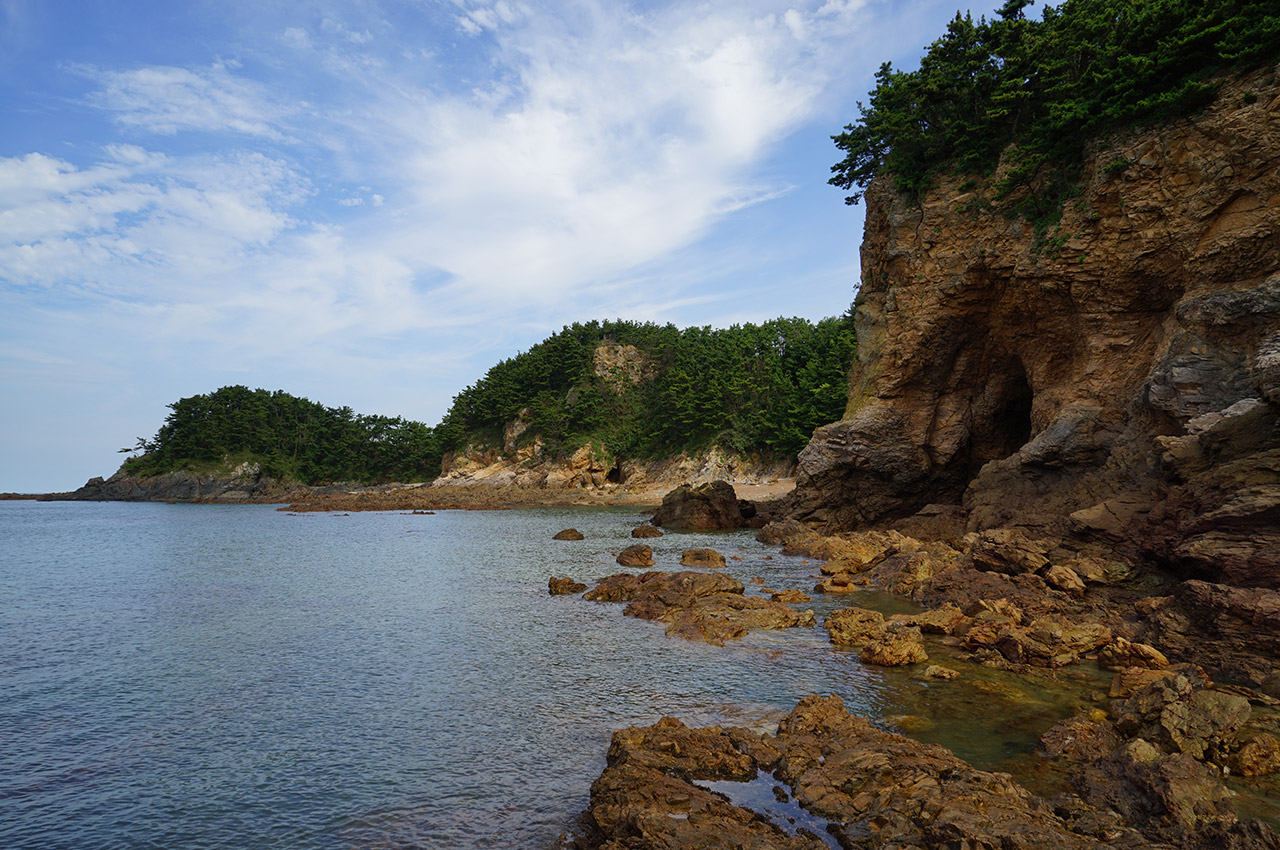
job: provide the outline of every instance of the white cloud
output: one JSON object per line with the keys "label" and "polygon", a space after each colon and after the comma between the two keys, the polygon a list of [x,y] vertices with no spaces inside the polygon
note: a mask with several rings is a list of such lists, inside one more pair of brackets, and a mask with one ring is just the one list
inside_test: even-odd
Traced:
{"label": "white cloud", "polygon": [[[229,132],[278,140],[283,138],[278,124],[296,109],[272,101],[265,86],[232,73],[228,63],[216,62],[208,68],[191,69],[167,66],[154,66],[125,71],[89,69],[85,71],[99,82],[100,87],[90,100],[93,104],[110,112],[114,120],[123,127],[170,136],[181,131]],[[306,37],[304,31],[288,30],[285,37],[295,42]]]}
{"label": "white cloud", "polygon": [[[848,35],[855,5],[774,9],[765,4],[681,6],[639,15],[607,3],[587,3],[552,13],[504,1],[457,4],[468,20],[492,33],[494,73],[467,91],[447,93],[400,72],[341,53],[365,49],[367,28],[322,18],[318,30],[341,37],[318,58],[333,95],[315,115],[279,105],[286,99],[229,62],[196,69],[161,67],[95,72],[102,89],[92,99],[123,126],[159,133],[221,129],[280,142],[276,156],[225,149],[202,155],[160,154],[138,146],[114,146],[99,161],[79,167],[42,153],[0,161],[0,262],[12,282],[72,287],[153,305],[151,319],[168,332],[274,353],[336,334],[385,335],[566,309],[611,310],[622,304],[692,304],[687,282],[647,281],[644,298],[634,292],[635,271],[692,244],[725,216],[781,196],[792,187],[753,174],[772,147],[812,115],[823,91],[843,70],[832,44]],[[313,161],[294,137],[339,155],[347,188],[336,201],[355,215],[340,229],[319,223],[327,214],[310,206]],[[297,48],[315,44],[305,28],[289,27],[282,38]]]}
{"label": "white cloud", "polygon": [[[410,226],[401,239],[410,261],[445,268],[455,279],[454,287],[488,300],[493,296],[546,303],[598,284],[695,240],[724,215],[774,197],[787,188],[754,178],[751,172],[777,142],[811,116],[822,90],[842,72],[829,43],[849,36],[847,9],[770,10],[748,6],[681,6],[642,17],[605,3],[527,17],[522,9],[501,3],[467,5],[462,25],[467,32],[493,31],[504,82],[449,97],[405,96],[401,88],[376,102],[381,152],[371,159],[394,164]],[[797,32],[818,32],[828,41],[815,46],[798,42]]]}

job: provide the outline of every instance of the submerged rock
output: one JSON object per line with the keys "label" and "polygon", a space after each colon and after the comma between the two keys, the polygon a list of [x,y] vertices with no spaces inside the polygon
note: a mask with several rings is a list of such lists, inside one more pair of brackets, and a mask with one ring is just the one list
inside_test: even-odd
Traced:
{"label": "submerged rock", "polygon": [[585,539],[583,534],[575,528],[568,528],[557,533],[553,536],[552,540],[569,541],[580,541]]}

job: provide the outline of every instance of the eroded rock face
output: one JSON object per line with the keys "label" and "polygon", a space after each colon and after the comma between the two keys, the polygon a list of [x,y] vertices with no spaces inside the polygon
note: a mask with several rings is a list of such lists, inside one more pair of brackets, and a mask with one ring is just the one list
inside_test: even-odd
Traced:
{"label": "eroded rock face", "polygon": [[[1229,82],[1205,114],[1116,141],[1087,163],[1084,191],[1039,245],[1030,225],[984,209],[991,182],[962,194],[956,178],[945,179],[917,205],[882,181],[869,188],[857,317],[860,357],[850,377],[850,404],[843,421],[819,428],[800,460],[790,514],[811,524],[842,530],[913,515],[928,503],[964,504],[970,530],[1017,525],[1055,536],[1065,530],[1118,546],[1140,545],[1162,560],[1210,581],[1280,587],[1280,430],[1276,427],[1280,380],[1280,174],[1280,86],[1262,74]],[[1029,563],[991,566],[1000,570],[1033,567]],[[1256,103],[1241,99],[1245,90],[1259,93]]]}
{"label": "eroded rock face", "polygon": [[707,530],[742,527],[744,518],[733,486],[726,481],[715,481],[695,486],[682,485],[664,496],[661,506],[653,518],[653,525],[667,528],[701,530]]}

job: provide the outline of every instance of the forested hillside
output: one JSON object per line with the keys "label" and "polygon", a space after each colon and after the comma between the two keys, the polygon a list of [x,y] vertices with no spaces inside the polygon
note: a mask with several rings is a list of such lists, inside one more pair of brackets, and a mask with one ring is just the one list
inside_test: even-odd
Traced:
{"label": "forested hillside", "polygon": [[434,430],[420,422],[382,416],[358,415],[350,407],[332,408],[281,391],[251,390],[244,386],[228,386],[211,393],[184,398],[170,405],[171,412],[153,439],[140,441],[135,450],[143,453],[124,462],[123,471],[136,476],[155,475],[180,469],[209,470],[246,459],[258,463],[265,474],[312,484],[343,480],[366,482],[431,480],[439,473],[441,453]]}
{"label": "forested hillside", "polygon": [[569,454],[589,441],[599,441],[613,456],[649,459],[717,445],[736,452],[756,451],[781,456],[799,452],[816,426],[841,418],[847,399],[847,375],[856,347],[851,314],[814,323],[795,318],[716,329],[618,321],[575,323],[516,357],[495,365],[480,381],[461,392],[438,429],[442,447],[449,452],[476,438],[499,445],[505,425],[519,418],[526,427],[522,440],[540,436],[549,455]]}
{"label": "forested hillside", "polygon": [[332,408],[284,392],[233,386],[179,400],[153,439],[140,439],[123,471],[144,477],[182,469],[210,471],[247,460],[258,463],[265,474],[312,484],[340,481],[430,481],[440,474],[442,455],[473,442],[501,446],[506,426],[518,419],[524,427],[521,442],[541,438],[545,457],[568,455],[590,441],[617,457],[649,459],[712,446],[779,457],[799,452],[816,426],[840,418],[846,402],[846,376],[856,348],[850,316],[811,323],[802,319],[778,319],[758,326],[750,324],[719,330],[617,321],[574,324],[515,357],[499,363],[458,395],[442,423],[434,427],[396,417],[358,415],[348,407]]}
{"label": "forested hillside", "polygon": [[858,120],[833,139],[846,157],[833,167],[832,184],[854,190],[846,202],[855,203],[874,176],[892,173],[900,190],[918,194],[927,189],[938,172],[985,174],[1012,144],[1012,166],[997,187],[995,202],[1008,197],[1017,210],[1033,220],[1052,214],[1073,189],[1087,142],[1142,121],[1189,116],[1214,97],[1221,74],[1280,60],[1280,17],[1274,0],[1069,0],[1044,8],[1040,20],[1026,16],[1034,0],[1007,0],[991,21],[957,15],[943,36],[931,45],[916,71],[902,72],[884,63]]}

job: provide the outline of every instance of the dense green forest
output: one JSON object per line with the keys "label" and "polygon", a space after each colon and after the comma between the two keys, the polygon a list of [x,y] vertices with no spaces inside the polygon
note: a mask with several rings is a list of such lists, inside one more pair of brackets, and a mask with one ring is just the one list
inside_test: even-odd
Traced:
{"label": "dense green forest", "polygon": [[[542,438],[546,455],[567,455],[589,442],[615,457],[652,458],[718,444],[730,450],[784,456],[799,452],[816,426],[841,418],[847,398],[846,377],[856,349],[851,314],[814,323],[801,319],[783,319],[716,330],[618,321],[573,324],[526,351],[491,368],[485,376],[459,394],[442,422],[435,427],[399,418],[357,415],[349,408],[331,408],[281,392],[235,386],[178,400],[153,439],[141,439],[123,470],[134,475],[153,475],[180,469],[217,469],[231,460],[256,460],[267,474],[313,484],[335,481],[383,482],[432,480],[440,471],[443,452],[460,449],[470,442],[501,446],[504,427],[519,416],[529,425],[522,439]],[[597,365],[597,350],[620,352],[633,369],[620,375]]]}
{"label": "dense green forest", "polygon": [[431,480],[439,473],[441,453],[435,431],[422,423],[393,417],[357,415],[349,407],[331,408],[281,391],[251,390],[244,386],[228,386],[211,393],[184,398],[170,405],[171,413],[152,440],[140,439],[135,450],[142,453],[125,461],[123,469],[131,475],[154,475],[181,469],[217,469],[229,459],[257,461],[265,474],[315,484],[338,480],[367,482]]}
{"label": "dense green forest", "polygon": [[847,156],[833,167],[832,184],[853,192],[845,200],[855,204],[874,176],[892,173],[900,190],[920,194],[940,172],[989,174],[1006,148],[1014,144],[1014,166],[996,188],[998,201],[1025,187],[1033,191],[1016,193],[1016,211],[1033,220],[1051,215],[1078,180],[1085,146],[1091,139],[1144,121],[1191,114],[1212,100],[1216,91],[1215,78],[1226,72],[1257,67],[1280,60],[1280,10],[1274,0],[1069,0],[1045,8],[1039,21],[1025,15],[1034,0],[1006,0],[993,21],[957,15],[943,36],[930,46],[916,71],[903,72],[882,64],[868,105],[858,104],[861,117],[833,139]]}
{"label": "dense green forest", "polygon": [[[539,434],[552,455],[571,452],[590,441],[600,442],[614,457],[653,458],[717,445],[734,451],[789,455],[803,448],[815,427],[841,418],[847,399],[847,375],[856,350],[851,314],[814,323],[801,319],[777,319],[760,325],[748,324],[715,330],[618,321],[575,323],[516,357],[495,365],[480,381],[461,392],[437,430],[445,451],[457,449],[474,437],[499,444],[503,427],[525,411],[526,440]],[[595,353],[601,342],[636,347],[648,377],[636,383],[595,374]]]}

